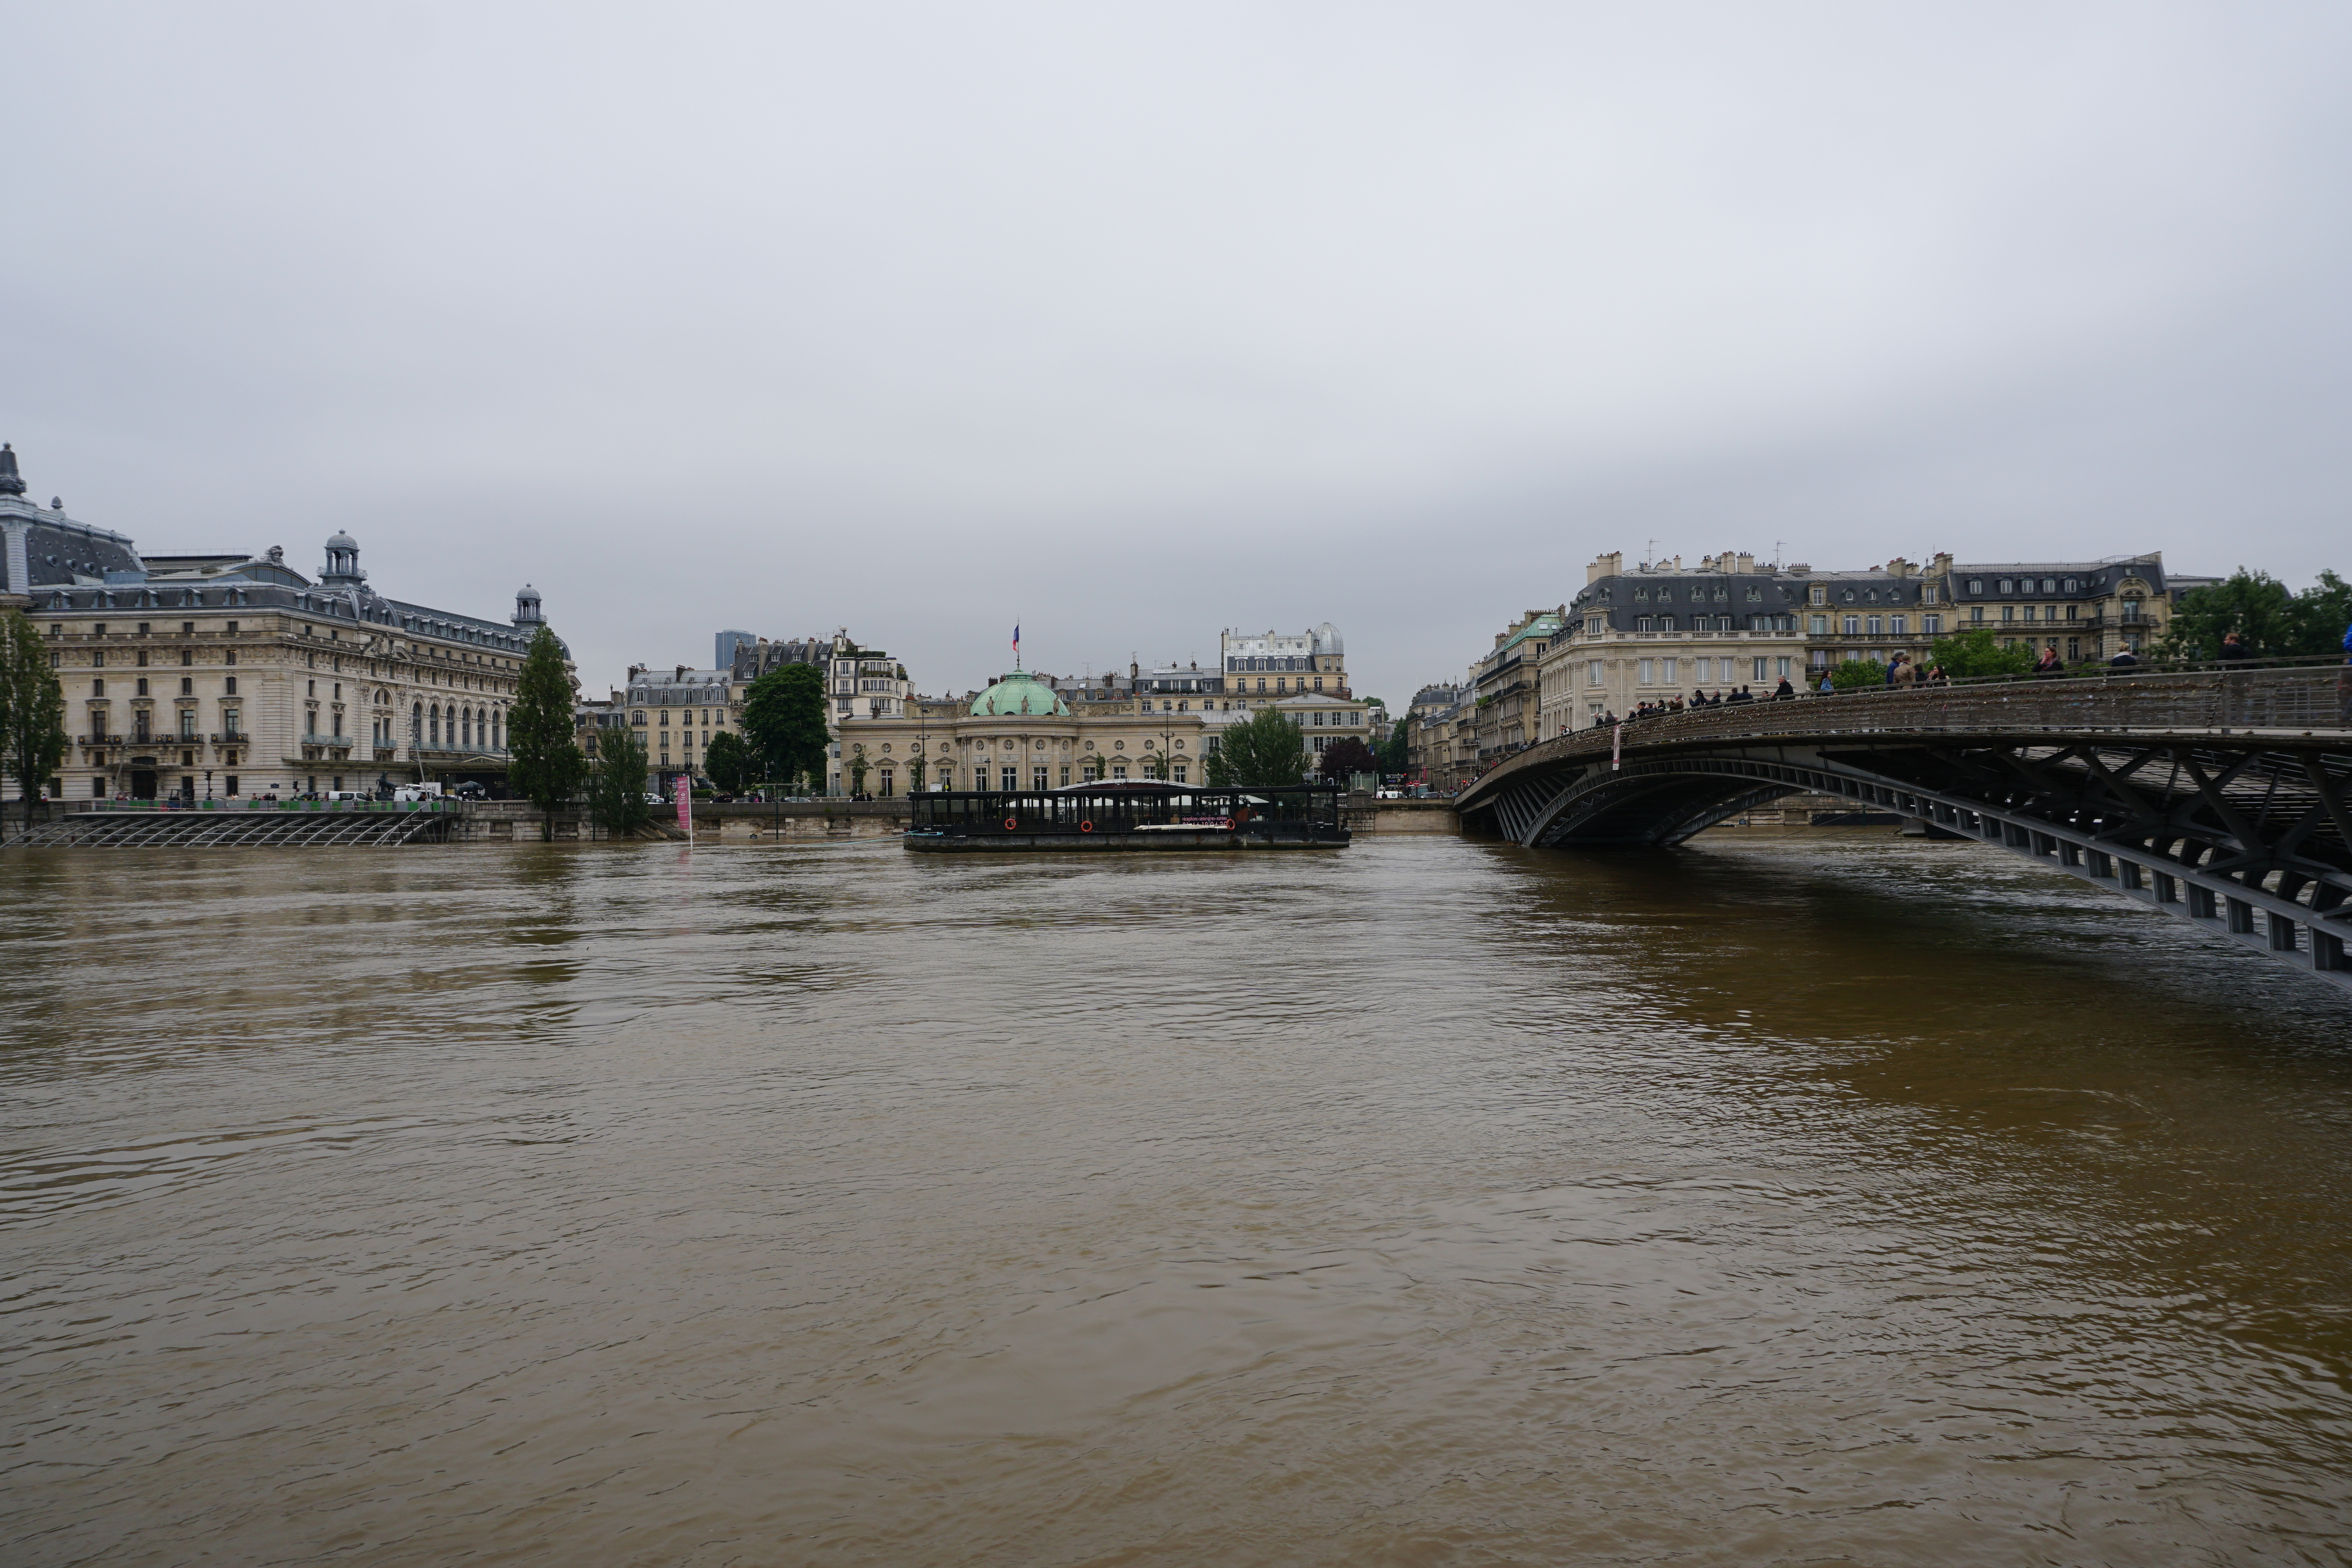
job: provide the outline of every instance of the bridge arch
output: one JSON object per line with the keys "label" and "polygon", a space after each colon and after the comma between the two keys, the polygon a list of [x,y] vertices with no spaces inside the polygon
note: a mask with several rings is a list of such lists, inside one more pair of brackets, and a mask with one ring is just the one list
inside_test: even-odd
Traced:
{"label": "bridge arch", "polygon": [[1746,706],[1653,720],[1624,732],[1582,732],[1533,747],[1491,770],[1455,800],[1465,824],[1537,848],[1612,844],[1669,848],[1733,814],[1795,792],[1823,794],[1915,819],[2136,900],[2352,991],[2352,670],[2331,668],[1968,689]]}

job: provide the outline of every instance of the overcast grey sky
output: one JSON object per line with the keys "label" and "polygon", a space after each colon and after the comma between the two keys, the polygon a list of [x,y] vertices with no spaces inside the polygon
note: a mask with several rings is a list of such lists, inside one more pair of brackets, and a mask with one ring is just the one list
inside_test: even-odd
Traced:
{"label": "overcast grey sky", "polygon": [[283,546],[306,569],[341,527],[384,592],[481,614],[534,580],[593,689],[641,663],[707,662],[713,630],[853,633],[901,654],[923,690],[961,690],[1004,666],[1016,616],[1032,664],[1066,672],[1214,654],[1219,628],[1341,626],[1360,690],[1401,703],[1419,683],[1455,676],[1516,610],[1569,598],[1592,553],[1739,549],[1846,568],[1949,549],[1966,559],[2093,557],[2154,548],[2183,570],[2348,568],[2345,499],[2352,471],[2352,6],[2331,5],[7,5],[1,423],[37,491],[157,552]]}

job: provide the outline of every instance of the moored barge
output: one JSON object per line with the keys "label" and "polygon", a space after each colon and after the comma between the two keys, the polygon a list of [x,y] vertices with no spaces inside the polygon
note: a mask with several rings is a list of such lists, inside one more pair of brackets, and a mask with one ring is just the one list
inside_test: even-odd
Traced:
{"label": "moored barge", "polygon": [[916,852],[999,852],[1034,851],[1091,852],[1342,848],[1351,840],[1343,820],[1340,788],[1318,785],[1255,789],[1215,789],[1144,781],[1112,780],[1042,792],[929,792],[912,795],[912,822],[902,841]]}

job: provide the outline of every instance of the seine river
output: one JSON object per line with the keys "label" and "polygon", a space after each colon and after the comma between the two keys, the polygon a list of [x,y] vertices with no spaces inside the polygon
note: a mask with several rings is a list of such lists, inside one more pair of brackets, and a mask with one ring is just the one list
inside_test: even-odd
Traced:
{"label": "seine river", "polygon": [[2352,1556],[2352,1004],[2309,979],[1970,844],[1905,842],[1882,831],[1593,858],[1446,841],[1364,841],[1340,854],[1066,860],[910,857],[888,842],[803,847],[594,846],[0,855],[0,1563],[655,1564],[2334,1563]]}

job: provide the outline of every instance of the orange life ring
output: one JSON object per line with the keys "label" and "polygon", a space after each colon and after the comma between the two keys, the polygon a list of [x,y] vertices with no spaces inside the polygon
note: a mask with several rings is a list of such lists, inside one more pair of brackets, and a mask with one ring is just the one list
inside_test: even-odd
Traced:
{"label": "orange life ring", "polygon": [[1082,833],[1091,833],[1094,830],[1094,824],[1089,821],[1080,821],[1079,830]]}
{"label": "orange life ring", "polygon": [[1003,831],[1012,831],[1017,830],[1017,819],[1009,817],[1003,821]]}

